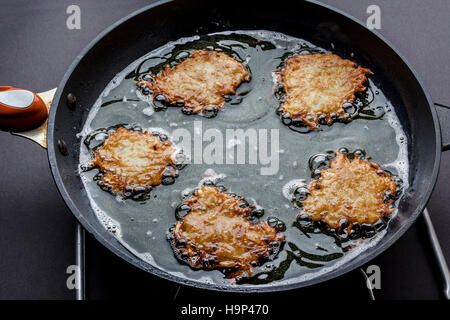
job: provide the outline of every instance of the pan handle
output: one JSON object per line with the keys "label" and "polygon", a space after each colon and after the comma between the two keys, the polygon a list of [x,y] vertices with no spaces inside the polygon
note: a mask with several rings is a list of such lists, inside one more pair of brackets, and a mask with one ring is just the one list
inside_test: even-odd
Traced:
{"label": "pan handle", "polygon": [[12,86],[2,86],[0,89],[0,128],[4,130],[13,131],[24,131],[36,128],[46,120],[48,115],[48,110],[44,102],[40,96],[31,91],[23,89],[11,87]]}
{"label": "pan handle", "polygon": [[[47,120],[52,101],[57,88],[37,94],[31,91],[10,86],[0,86],[0,129],[28,138],[46,148],[46,142]],[[76,249],[76,262],[80,269],[79,280],[80,287],[76,291],[76,300],[85,300],[85,257],[84,253],[85,243],[85,233],[83,228],[78,222],[76,225],[76,239],[75,243]]]}
{"label": "pan handle", "polygon": [[37,94],[31,91],[10,86],[0,86],[0,130],[10,131],[14,134],[22,136],[32,140],[46,149],[46,143],[47,119],[56,88]]}
{"label": "pan handle", "polygon": [[450,107],[445,106],[440,104],[435,104],[441,128],[442,144],[442,151],[446,151],[450,150]]}

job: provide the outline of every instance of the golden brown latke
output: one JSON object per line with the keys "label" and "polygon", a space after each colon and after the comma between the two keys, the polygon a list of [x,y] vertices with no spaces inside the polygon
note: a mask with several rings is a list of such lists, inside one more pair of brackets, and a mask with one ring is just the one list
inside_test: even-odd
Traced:
{"label": "golden brown latke", "polygon": [[340,230],[342,225],[348,224],[349,229],[354,223],[363,224],[373,224],[386,215],[395,211],[390,206],[394,201],[394,196],[396,192],[396,184],[393,177],[382,169],[375,163],[360,159],[356,155],[352,162],[342,152],[337,152],[335,158],[331,160],[328,169],[321,170],[321,177],[309,183],[309,194],[302,204],[303,209],[301,215],[308,215],[314,221],[323,221],[331,228]]}
{"label": "golden brown latke", "polygon": [[144,189],[161,184],[164,175],[169,171],[171,175],[176,176],[176,171],[174,167],[174,155],[176,150],[168,139],[164,141],[158,136],[154,136],[148,132],[140,132],[134,131],[121,127],[109,135],[102,146],[94,152],[93,165],[98,167],[102,174],[100,180],[102,184],[110,188],[113,193],[123,194],[128,191]]}
{"label": "golden brown latke", "polygon": [[188,109],[193,113],[200,113],[208,107],[212,107],[221,108],[225,102],[225,95],[235,94],[238,86],[244,81],[248,81],[251,73],[245,68],[243,64],[222,52],[198,50],[191,53],[191,56],[176,66],[171,70],[168,64],[158,76],[153,75],[153,82],[141,81],[137,84],[146,87],[153,91],[153,96],[161,95],[165,97],[167,103],[174,104],[182,100],[184,108]]}
{"label": "golden brown latke", "polygon": [[313,129],[317,127],[320,116],[324,116],[328,125],[332,125],[334,116],[347,120],[349,116],[345,112],[342,104],[355,102],[355,92],[363,92],[367,88],[363,85],[367,79],[366,74],[373,74],[370,70],[358,66],[353,62],[333,54],[304,54],[293,56],[286,60],[284,70],[280,72],[282,82],[282,86],[286,96],[285,100],[281,107],[284,114],[289,114],[292,119],[300,119],[307,125]]}
{"label": "golden brown latke", "polygon": [[215,186],[203,186],[195,191],[193,195],[183,203],[190,207],[190,212],[177,222],[173,232],[174,238],[172,245],[177,256],[194,268],[217,269],[230,270],[226,277],[238,280],[251,277],[253,273],[253,266],[257,266],[261,260],[270,258],[278,253],[273,251],[280,248],[285,235],[264,221],[256,223],[250,222],[247,218],[252,215],[253,207],[241,204],[245,203],[244,198],[236,198],[227,193],[219,191]]}

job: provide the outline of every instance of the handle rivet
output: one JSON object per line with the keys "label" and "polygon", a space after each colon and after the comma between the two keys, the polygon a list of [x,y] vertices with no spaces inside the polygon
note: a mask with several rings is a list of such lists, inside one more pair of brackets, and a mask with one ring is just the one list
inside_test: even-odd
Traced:
{"label": "handle rivet", "polygon": [[76,106],[76,97],[71,93],[70,92],[67,96],[67,105],[70,109],[74,109]]}
{"label": "handle rivet", "polygon": [[58,148],[60,152],[63,156],[67,156],[68,154],[68,150],[66,144],[63,139],[58,139],[57,143],[58,147]]}

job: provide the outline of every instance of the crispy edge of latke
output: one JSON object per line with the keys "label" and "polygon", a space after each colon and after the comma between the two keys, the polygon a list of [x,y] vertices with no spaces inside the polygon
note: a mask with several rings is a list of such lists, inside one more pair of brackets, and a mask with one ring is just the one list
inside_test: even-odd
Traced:
{"label": "crispy edge of latke", "polygon": [[[118,140],[130,134],[137,135],[142,135],[154,138],[160,140],[156,143],[164,148],[162,149],[172,148],[173,150],[172,155],[176,153],[176,149],[173,147],[173,143],[168,139],[164,141],[159,136],[154,136],[152,132],[130,130],[120,126],[117,130],[110,134],[101,146],[94,151],[94,156],[91,162],[94,167],[98,169],[101,174],[100,180],[104,185],[105,191],[107,191],[114,195],[124,195],[128,191],[127,189],[130,185],[123,179],[118,177],[122,174],[117,174],[116,170],[112,170],[106,169],[106,166],[101,164],[107,160],[103,160],[100,154],[101,150],[113,139]],[[168,169],[173,177],[176,177],[177,175],[172,156],[170,156],[170,161],[165,166],[161,166],[161,168],[158,172],[161,176],[155,183],[152,178],[152,183],[148,185],[144,185],[134,186],[133,193],[135,188],[145,188],[147,193],[150,188],[161,184],[164,172]],[[109,158],[107,162],[112,162],[114,167],[120,167],[120,160],[116,159],[112,160]]]}
{"label": "crispy edge of latke", "polygon": [[[298,57],[307,58],[316,56],[337,58],[340,64],[348,64],[353,70],[353,74],[349,77],[352,83],[353,89],[346,95],[340,99],[338,108],[335,103],[332,107],[337,109],[336,118],[340,116],[342,120],[348,120],[349,116],[345,111],[343,107],[344,103],[353,103],[356,98],[356,93],[363,92],[368,88],[364,84],[367,80],[367,75],[373,75],[373,72],[367,68],[361,66],[357,66],[355,62],[348,59],[344,59],[337,55],[332,53],[324,54],[317,53],[319,54],[300,54],[290,57],[285,61],[283,70],[276,70],[275,72],[278,77],[278,81],[282,83],[282,88],[286,96],[280,107],[283,109],[283,113],[289,113],[292,119],[300,119],[309,127],[314,130],[317,129],[319,122],[319,118],[321,115],[325,115],[327,125],[331,125],[337,120],[331,115],[335,112],[323,113],[311,115],[308,110],[295,113],[288,112],[288,111],[284,106],[290,103],[291,99],[295,101],[302,94],[290,96],[287,88],[285,79],[286,73],[286,67],[290,67]],[[308,118],[312,117],[312,121]]]}
{"label": "crispy edge of latke", "polygon": [[[322,188],[323,174],[325,171],[332,169],[336,166],[347,164],[351,164],[354,160],[360,163],[364,163],[365,166],[369,166],[368,170],[373,172],[382,178],[389,178],[388,188],[384,191],[389,191],[389,196],[386,200],[384,194],[379,194],[380,207],[379,218],[370,225],[374,224],[384,217],[396,211],[396,209],[390,205],[395,202],[395,197],[397,186],[393,176],[381,168],[378,164],[364,159],[360,159],[356,154],[351,162],[344,153],[337,151],[334,158],[330,160],[329,167],[321,170],[321,176],[317,179],[315,179],[310,182],[308,187],[309,193],[307,197],[303,202],[306,202],[313,192]],[[303,208],[299,215],[309,215],[314,222],[320,221],[324,222],[330,229],[334,229],[338,232],[341,232],[343,228],[339,224],[335,225],[330,224],[326,219],[314,219],[310,213]],[[359,221],[348,221],[347,216],[342,216],[339,220],[345,218],[349,224],[345,227],[348,234],[354,224],[359,224]]]}
{"label": "crispy edge of latke", "polygon": [[[272,227],[265,221],[252,222],[248,221],[250,224],[259,225],[263,224],[265,228],[272,228],[275,232],[275,238],[266,244],[265,254],[261,255],[254,255],[256,259],[243,263],[236,258],[233,265],[226,265],[205,263],[203,261],[215,256],[206,251],[200,251],[200,255],[189,248],[188,239],[181,235],[181,229],[184,217],[178,220],[170,234],[169,241],[175,256],[179,261],[188,265],[195,270],[203,269],[206,270],[212,270],[216,269],[224,273],[225,277],[234,281],[238,282],[255,277],[254,271],[256,267],[260,267],[265,261],[269,261],[274,259],[282,249],[285,239],[285,234],[276,227]],[[204,185],[194,190],[193,194],[188,198],[183,201],[180,205],[187,205],[191,208],[186,216],[192,212],[193,206],[197,203],[199,198],[197,195],[198,190],[205,188],[213,188],[215,193],[220,195],[228,200],[234,201],[233,207],[239,211],[238,215],[246,218],[253,215],[253,212],[257,207],[249,205],[240,208],[239,203],[246,202],[244,197],[231,194],[225,191],[219,190],[215,185],[209,186]],[[186,245],[180,248],[178,245],[181,239]],[[191,258],[198,258],[194,262]],[[276,242],[277,246],[270,245]],[[184,252],[186,257],[182,256]],[[251,265],[255,263],[258,265]]]}
{"label": "crispy edge of latke", "polygon": [[[144,80],[137,81],[137,86],[147,88],[153,92],[153,98],[159,95],[164,96],[165,102],[171,105],[176,105],[176,102],[183,101],[183,108],[185,108],[196,114],[202,113],[207,107],[215,107],[221,110],[226,101],[225,95],[235,95],[238,87],[244,82],[250,80],[251,73],[243,64],[234,58],[222,52],[218,52],[213,50],[195,50],[185,59],[174,67],[172,69],[169,64],[166,64],[161,72],[157,75],[151,74],[153,79],[151,82]],[[240,67],[242,71],[241,77],[235,83],[231,84],[226,88],[229,90],[218,91],[217,96],[221,100],[221,104],[213,105],[206,102],[207,101],[196,103],[192,102],[198,100],[194,99],[186,99],[184,97],[169,93],[163,90],[158,84],[158,80],[168,77],[182,68],[186,63],[190,63],[192,60],[197,58],[198,56],[211,55],[220,56],[224,56],[228,59],[230,59]]]}

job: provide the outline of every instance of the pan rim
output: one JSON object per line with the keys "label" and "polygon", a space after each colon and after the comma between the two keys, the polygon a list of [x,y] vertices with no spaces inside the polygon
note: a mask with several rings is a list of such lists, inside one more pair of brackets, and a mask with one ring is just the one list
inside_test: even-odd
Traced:
{"label": "pan rim", "polygon": [[292,290],[317,284],[337,277],[359,268],[373,259],[390,247],[410,228],[427,204],[436,184],[441,158],[441,132],[436,110],[431,98],[418,74],[405,58],[391,42],[374,30],[370,30],[360,21],[348,14],[329,5],[313,0],[307,0],[307,2],[338,14],[358,24],[373,34],[387,45],[402,61],[412,74],[423,92],[430,109],[435,129],[436,145],[436,151],[433,170],[431,177],[430,184],[422,202],[416,207],[408,221],[385,243],[376,246],[368,257],[352,264],[352,260],[340,267],[320,276],[301,282],[286,284],[277,284],[262,286],[229,286],[204,283],[174,275],[144,262],[131,253],[119,248],[120,244],[114,236],[101,233],[88,222],[73,201],[63,182],[56,159],[56,151],[54,142],[55,136],[55,119],[58,106],[60,102],[62,93],[71,75],[86,54],[98,43],[113,30],[125,22],[142,13],[156,7],[174,1],[170,0],[161,0],[144,7],[118,20],[95,37],[76,57],[62,78],[52,103],[48,122],[47,135],[47,150],[49,162],[53,177],[59,192],[68,208],[85,229],[91,234],[104,246],[119,257],[145,271],[157,276],[176,283],[198,288],[216,291],[239,293],[262,293]]}

